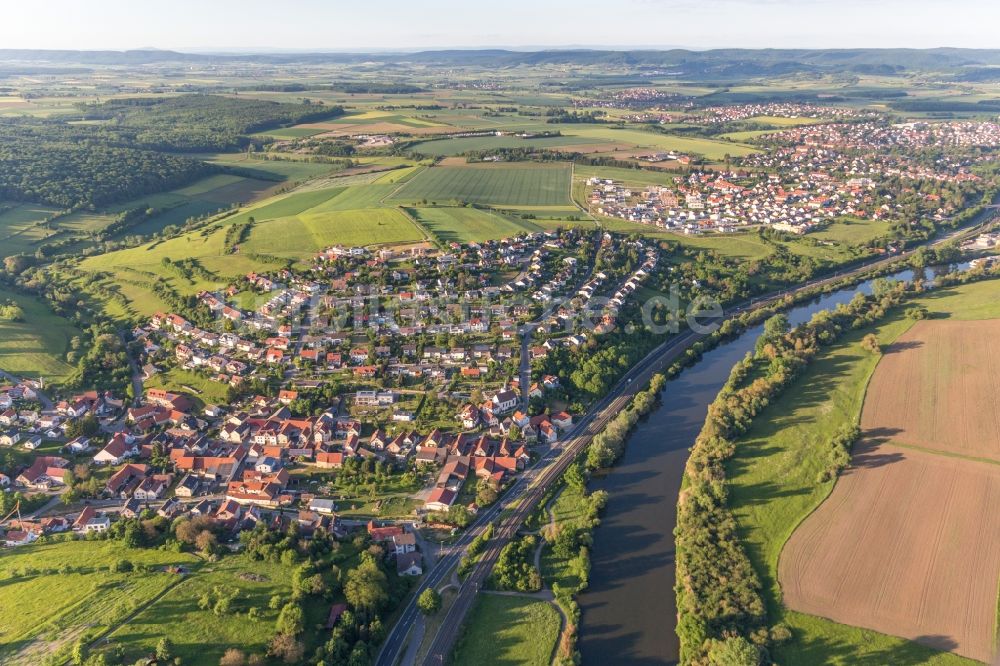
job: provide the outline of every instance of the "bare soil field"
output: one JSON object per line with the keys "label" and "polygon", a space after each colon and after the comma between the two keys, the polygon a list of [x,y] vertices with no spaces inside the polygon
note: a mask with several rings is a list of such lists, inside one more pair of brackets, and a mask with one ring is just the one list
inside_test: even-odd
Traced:
{"label": "bare soil field", "polygon": [[868,439],[855,454],[852,464],[839,481],[830,497],[795,531],[782,552],[778,570],[785,603],[791,609],[906,638],[981,661],[991,660],[1000,562],[1000,512],[994,510],[1000,500],[1000,466],[896,447]]}
{"label": "bare soil field", "polygon": [[887,349],[869,385],[861,421],[862,429],[887,436],[896,442],[942,452],[989,459],[1000,462],[1000,343],[1000,320],[974,321],[941,321],[925,320],[916,324]]}
{"label": "bare soil field", "polygon": [[994,658],[1000,554],[1000,466],[988,460],[1000,460],[1000,429],[995,404],[1000,386],[1000,320],[981,321],[923,321],[916,324],[887,349],[868,386],[861,422],[864,439],[856,445],[852,460],[827,499],[794,532],[781,553],[778,570],[784,603],[790,609],[910,639],[927,646],[986,662]]}

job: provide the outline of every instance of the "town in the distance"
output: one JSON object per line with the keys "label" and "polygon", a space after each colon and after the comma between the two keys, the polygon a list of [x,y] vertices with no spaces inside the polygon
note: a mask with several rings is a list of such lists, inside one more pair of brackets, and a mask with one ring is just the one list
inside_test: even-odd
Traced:
{"label": "town in the distance", "polygon": [[454,50],[401,52],[0,50],[0,664],[53,666],[310,664],[320,666],[659,664],[758,666],[769,664],[975,664],[995,659],[1000,581],[1000,424],[995,415],[1000,346],[1000,50]]}

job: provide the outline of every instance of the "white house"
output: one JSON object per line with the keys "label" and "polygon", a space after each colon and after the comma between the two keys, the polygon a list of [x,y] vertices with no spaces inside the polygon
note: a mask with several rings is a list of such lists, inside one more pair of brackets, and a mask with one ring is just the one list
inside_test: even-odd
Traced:
{"label": "white house", "polygon": [[505,390],[495,394],[491,399],[497,413],[504,413],[508,412],[516,407],[518,402],[518,394],[511,390]]}
{"label": "white house", "polygon": [[118,465],[128,459],[138,455],[138,450],[134,443],[129,443],[124,435],[118,432],[102,450],[95,455],[93,459],[95,464],[102,465],[108,464],[113,465]]}
{"label": "white house", "polygon": [[335,512],[335,502],[331,499],[313,499],[309,505],[309,510],[316,513],[326,515],[333,515]]}

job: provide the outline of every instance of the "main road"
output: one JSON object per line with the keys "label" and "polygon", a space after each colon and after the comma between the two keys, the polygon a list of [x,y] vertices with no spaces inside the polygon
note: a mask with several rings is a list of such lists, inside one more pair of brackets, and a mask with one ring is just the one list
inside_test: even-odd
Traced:
{"label": "main road", "polygon": [[[568,434],[561,447],[552,447],[535,463],[524,472],[497,503],[482,512],[463,534],[442,556],[424,577],[384,643],[376,661],[377,666],[396,666],[406,645],[406,638],[418,614],[416,599],[424,589],[439,587],[457,564],[469,543],[491,523],[498,519],[493,536],[469,575],[462,584],[433,641],[423,666],[444,665],[478,592],[489,576],[502,548],[509,543],[552,484],[610,420],[626,407],[636,392],[644,387],[651,377],[708,334],[687,329],[663,342],[629,370],[610,391],[587,412]],[[914,249],[886,258],[874,260],[824,278],[815,279],[795,288],[748,301],[731,309],[725,319],[767,306],[784,297],[827,285],[899,262],[912,254]],[[961,238],[974,232],[986,222],[954,232],[930,245],[938,245]],[[702,324],[721,323],[719,318]]]}

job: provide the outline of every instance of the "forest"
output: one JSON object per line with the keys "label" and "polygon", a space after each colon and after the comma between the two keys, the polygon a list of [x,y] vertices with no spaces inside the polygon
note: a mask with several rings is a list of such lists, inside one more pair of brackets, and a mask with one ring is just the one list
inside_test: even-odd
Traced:
{"label": "forest", "polygon": [[184,95],[165,98],[128,98],[80,106],[88,120],[102,122],[92,127],[103,139],[123,145],[162,151],[183,152],[223,151],[246,148],[253,140],[247,135],[273,128],[326,119],[343,114],[343,107],[326,106],[319,103],[295,104],[209,95]]}
{"label": "forest", "polygon": [[103,104],[81,106],[86,118],[96,124],[76,124],[56,119],[14,118],[0,120],[0,199],[42,203],[65,209],[93,208],[183,186],[213,172],[216,168],[194,158],[174,153],[237,149],[267,140],[251,138],[249,134],[272,127],[299,123],[338,115],[344,111],[339,107],[306,104],[291,104],[203,95],[163,98],[117,99]]}

